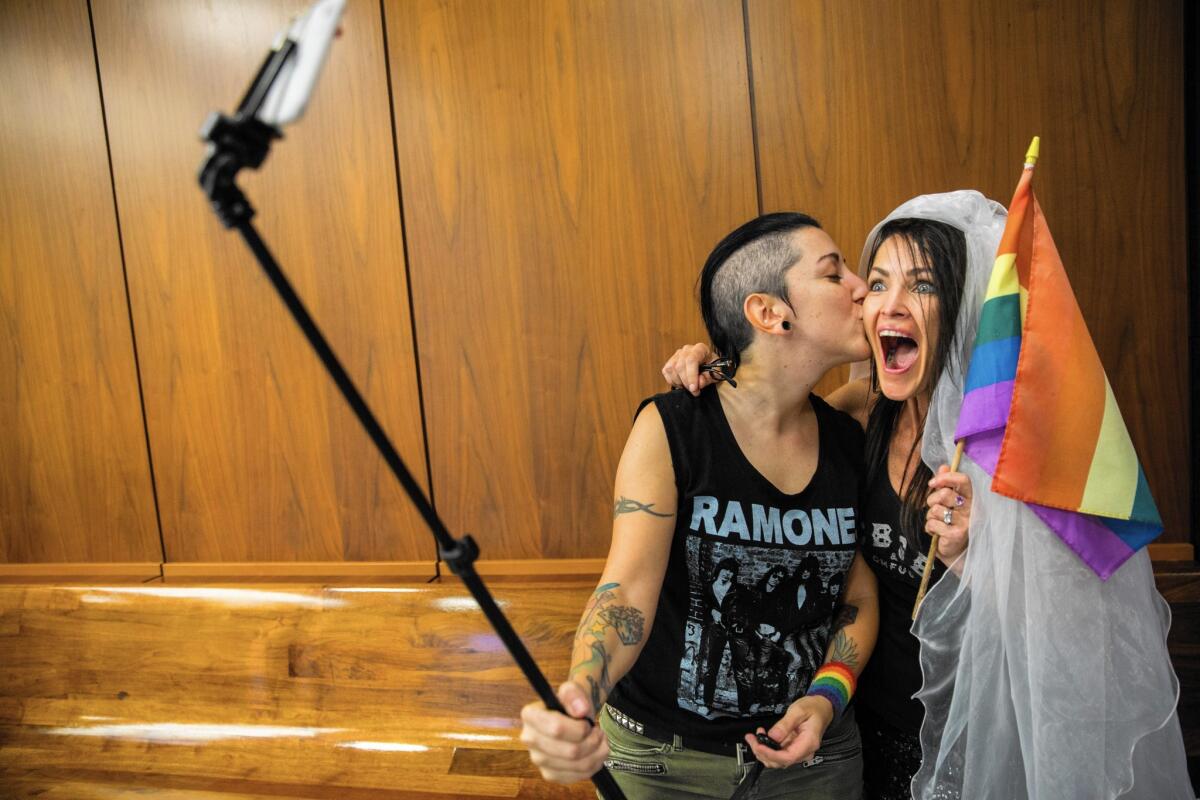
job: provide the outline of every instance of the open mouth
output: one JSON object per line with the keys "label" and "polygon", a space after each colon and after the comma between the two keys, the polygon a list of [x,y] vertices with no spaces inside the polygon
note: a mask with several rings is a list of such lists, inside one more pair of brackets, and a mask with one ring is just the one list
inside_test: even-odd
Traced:
{"label": "open mouth", "polygon": [[884,360],[884,369],[888,372],[893,372],[897,373],[907,371],[917,359],[919,347],[916,341],[895,331],[885,330],[879,333],[881,348]]}

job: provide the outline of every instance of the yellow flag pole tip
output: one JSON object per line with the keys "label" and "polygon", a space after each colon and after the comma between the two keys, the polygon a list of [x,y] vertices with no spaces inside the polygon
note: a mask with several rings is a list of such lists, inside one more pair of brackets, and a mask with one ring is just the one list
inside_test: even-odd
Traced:
{"label": "yellow flag pole tip", "polygon": [[1040,141],[1040,136],[1034,136],[1025,157],[1025,165],[1028,167],[1035,165],[1039,157]]}

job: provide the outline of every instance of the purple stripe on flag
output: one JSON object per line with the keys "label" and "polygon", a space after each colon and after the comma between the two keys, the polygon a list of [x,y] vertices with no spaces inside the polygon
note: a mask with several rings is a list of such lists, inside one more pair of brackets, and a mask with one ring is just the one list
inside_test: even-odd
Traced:
{"label": "purple stripe on flag", "polygon": [[1005,429],[1001,428],[978,434],[966,439],[964,446],[964,451],[973,461],[990,475],[994,474],[1003,440]]}
{"label": "purple stripe on flag", "polygon": [[[1048,507],[1027,502],[1030,509],[1074,552],[1103,580],[1107,580],[1135,551],[1120,536],[1098,518],[1085,514]],[[994,475],[1006,429],[1002,427],[972,436],[965,441],[964,451],[975,463],[990,475]]]}
{"label": "purple stripe on flag", "polygon": [[1108,579],[1135,552],[1110,529],[1089,515],[1047,507],[1030,503],[1029,506],[1042,521],[1103,580]]}
{"label": "purple stripe on flag", "polygon": [[955,436],[956,440],[982,432],[1005,427],[1010,411],[1014,382],[1009,380],[979,387],[970,391],[964,396]]}

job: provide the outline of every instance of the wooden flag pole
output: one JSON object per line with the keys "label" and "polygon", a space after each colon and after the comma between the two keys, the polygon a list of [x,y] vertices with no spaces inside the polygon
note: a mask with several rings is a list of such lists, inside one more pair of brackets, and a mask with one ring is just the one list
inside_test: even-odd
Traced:
{"label": "wooden flag pole", "polygon": [[[932,534],[931,543],[912,613],[912,619],[915,620],[928,588],[933,565],[936,556],[939,539],[939,534]],[[959,440],[950,468],[951,473],[958,471],[964,447],[964,440]]]}

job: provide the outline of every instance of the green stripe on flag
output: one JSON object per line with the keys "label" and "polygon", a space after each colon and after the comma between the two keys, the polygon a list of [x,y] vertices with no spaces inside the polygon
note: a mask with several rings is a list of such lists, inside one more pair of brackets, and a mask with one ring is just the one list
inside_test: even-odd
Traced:
{"label": "green stripe on flag", "polygon": [[1138,468],[1138,481],[1133,505],[1129,519],[1161,527],[1163,524],[1155,503],[1150,493],[1148,483],[1139,463]]}
{"label": "green stripe on flag", "polygon": [[1019,295],[1014,293],[994,297],[986,301],[982,308],[976,341],[976,346],[992,341],[1021,336],[1021,323]]}

